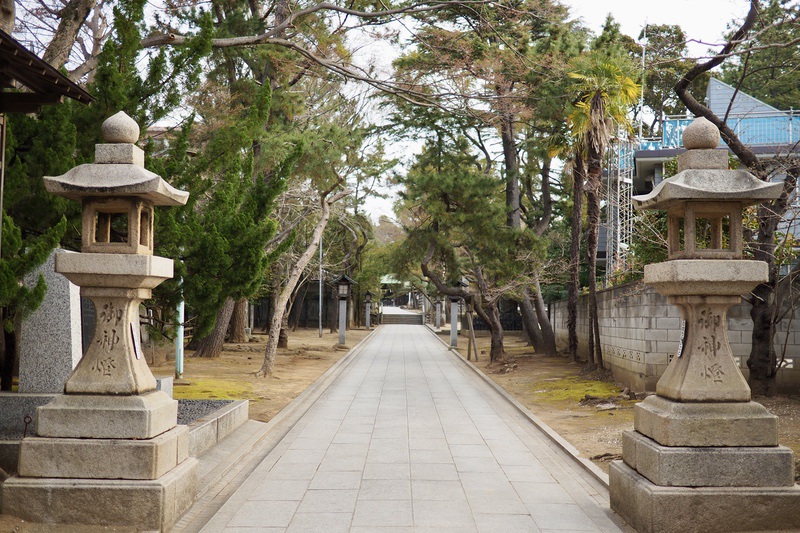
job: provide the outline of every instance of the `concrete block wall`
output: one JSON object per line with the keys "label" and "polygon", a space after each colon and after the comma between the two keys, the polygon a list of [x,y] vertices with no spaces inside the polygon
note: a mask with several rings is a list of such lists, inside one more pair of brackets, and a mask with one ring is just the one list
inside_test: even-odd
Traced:
{"label": "concrete block wall", "polygon": [[[654,392],[656,383],[679,346],[682,317],[678,308],[668,303],[667,299],[641,282],[634,282],[598,292],[600,336],[606,367],[611,369],[616,380],[635,391]],[[785,361],[778,375],[779,388],[788,391],[796,391],[800,386],[800,315],[794,322],[782,322],[775,337],[779,360],[784,352],[785,341]],[[752,336],[752,322],[749,314],[750,306],[744,302],[728,311],[728,339],[733,353],[746,377],[747,373],[746,361],[749,355]],[[558,349],[566,349],[568,341],[566,300],[551,303],[551,313]],[[584,356],[588,351],[588,296],[584,295],[578,299],[578,326],[579,350]]]}

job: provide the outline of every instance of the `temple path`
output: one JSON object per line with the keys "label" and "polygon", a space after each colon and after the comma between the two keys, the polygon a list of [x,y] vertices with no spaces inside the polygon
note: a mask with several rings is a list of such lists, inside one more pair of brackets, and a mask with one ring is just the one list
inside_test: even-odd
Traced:
{"label": "temple path", "polygon": [[304,414],[293,422],[283,436],[243,479],[211,517],[204,518],[202,532],[219,533],[322,531],[380,532],[409,531],[509,532],[592,531],[599,532],[630,531],[609,508],[607,488],[500,394],[454,355],[425,326],[383,325],[367,339],[344,364],[339,374]]}

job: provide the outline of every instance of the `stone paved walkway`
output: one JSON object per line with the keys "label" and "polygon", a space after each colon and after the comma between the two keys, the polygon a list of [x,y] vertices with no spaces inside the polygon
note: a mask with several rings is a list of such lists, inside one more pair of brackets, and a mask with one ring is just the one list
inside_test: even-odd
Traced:
{"label": "stone paved walkway", "polygon": [[423,326],[384,326],[374,333],[346,369],[204,527],[203,532],[250,533],[288,531],[354,532],[435,531],[481,532],[628,531],[609,509],[607,489],[550,441],[548,437],[461,362]]}

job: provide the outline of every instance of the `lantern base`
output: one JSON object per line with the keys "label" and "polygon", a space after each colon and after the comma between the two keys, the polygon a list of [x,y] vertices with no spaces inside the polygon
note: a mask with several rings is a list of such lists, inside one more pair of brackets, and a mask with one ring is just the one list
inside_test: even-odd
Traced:
{"label": "lantern base", "polygon": [[37,435],[46,437],[113,439],[150,439],[171,429],[177,424],[177,416],[178,402],[160,390],[145,394],[128,396],[88,395],[67,395],[57,396],[52,402],[37,409]]}
{"label": "lantern base", "polygon": [[712,296],[738,296],[749,293],[755,286],[768,280],[768,269],[766,263],[761,261],[716,259],[684,259],[646,265],[644,272],[644,282],[654,288],[663,296],[707,295]]}
{"label": "lantern base", "polygon": [[640,533],[684,533],[688,531],[702,531],[707,533],[737,531],[795,531],[800,529],[800,513],[796,512],[800,504],[800,489],[797,485],[788,487],[667,487],[654,484],[622,461],[613,461],[610,467],[610,503],[612,509],[623,517],[627,523]]}
{"label": "lantern base", "polygon": [[[108,526],[150,531],[169,531],[183,514],[188,510],[196,498],[198,477],[198,461],[194,458],[189,458],[156,480],[134,480],[31,478],[13,477],[6,480],[2,487],[2,498],[3,512],[35,523],[56,524],[73,524],[77,526]],[[97,460],[104,460],[101,454]]]}

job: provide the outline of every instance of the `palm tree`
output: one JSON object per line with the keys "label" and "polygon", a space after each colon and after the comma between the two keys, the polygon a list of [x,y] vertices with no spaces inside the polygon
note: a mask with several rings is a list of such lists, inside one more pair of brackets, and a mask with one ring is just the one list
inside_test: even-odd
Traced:
{"label": "palm tree", "polygon": [[569,77],[575,80],[575,91],[576,97],[570,117],[573,135],[576,139],[575,145],[582,148],[575,156],[585,158],[585,175],[584,190],[587,202],[587,259],[589,270],[589,368],[604,367],[599,339],[599,324],[596,291],[596,262],[600,217],[600,195],[603,165],[606,149],[615,132],[621,129],[631,131],[630,108],[638,99],[641,86],[634,81],[632,63],[625,56],[610,56],[603,52],[593,51],[578,57],[572,64]]}

